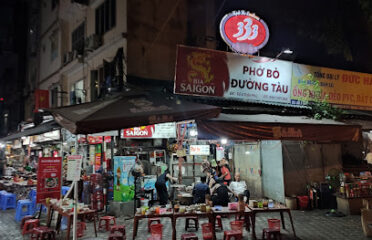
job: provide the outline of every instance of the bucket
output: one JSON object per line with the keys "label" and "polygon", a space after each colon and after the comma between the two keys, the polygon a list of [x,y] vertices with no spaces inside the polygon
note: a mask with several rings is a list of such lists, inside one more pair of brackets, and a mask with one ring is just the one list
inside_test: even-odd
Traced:
{"label": "bucket", "polygon": [[297,203],[296,198],[292,197],[286,197],[285,200],[286,205],[289,209],[294,210],[298,209],[297,208]]}
{"label": "bucket", "polygon": [[141,206],[145,206],[148,207],[149,201],[148,199],[141,199]]}

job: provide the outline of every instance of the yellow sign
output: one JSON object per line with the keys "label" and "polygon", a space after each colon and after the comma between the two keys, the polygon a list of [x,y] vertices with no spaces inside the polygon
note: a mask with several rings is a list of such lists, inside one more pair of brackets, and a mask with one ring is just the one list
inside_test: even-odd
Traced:
{"label": "yellow sign", "polygon": [[339,105],[343,108],[372,109],[372,74],[361,73],[314,66],[298,64],[293,63],[291,91],[291,104],[302,104],[308,102],[325,99],[329,103]]}

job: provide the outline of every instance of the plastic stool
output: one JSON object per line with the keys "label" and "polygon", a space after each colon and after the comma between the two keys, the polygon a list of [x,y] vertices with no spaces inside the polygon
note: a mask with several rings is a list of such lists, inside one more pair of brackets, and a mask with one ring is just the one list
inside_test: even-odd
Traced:
{"label": "plastic stool", "polygon": [[34,219],[34,217],[30,215],[29,215],[27,216],[26,216],[22,218],[20,227],[22,230],[25,223],[27,220]]}
{"label": "plastic stool", "polygon": [[42,227],[38,227],[34,228],[31,235],[31,239],[33,240],[37,240],[42,239],[42,240],[46,239],[51,240],[56,240],[56,234],[55,230],[52,229],[44,226],[40,226]]}
{"label": "plastic stool", "polygon": [[111,220],[113,221],[113,225],[116,225],[116,221],[115,217],[111,216],[104,216],[100,218],[99,223],[99,230],[101,230],[103,226],[102,223],[102,221],[105,221],[105,229],[106,231],[110,231],[110,228]]}
{"label": "plastic stool", "polygon": [[77,225],[77,236],[78,238],[83,237],[84,233],[84,232],[86,229],[86,223],[84,222],[78,222]]}
{"label": "plastic stool", "polygon": [[250,220],[249,216],[247,220],[245,216],[241,214],[237,214],[236,216],[235,214],[235,220],[238,221],[244,221],[244,226],[246,227],[247,231],[250,231]]}
{"label": "plastic stool", "polygon": [[[185,231],[188,231],[189,228],[195,228],[197,232],[199,227],[198,217],[194,216],[189,216],[191,217],[186,217],[185,224]],[[190,225],[190,221],[194,221],[194,225],[192,226]]]}
{"label": "plastic stool", "polygon": [[157,238],[162,239],[162,235],[163,225],[161,224],[153,224],[149,227],[151,227],[151,237],[153,237]]}
{"label": "plastic stool", "polygon": [[108,238],[108,240],[126,240],[126,237],[119,233],[111,233]]}
{"label": "plastic stool", "polygon": [[9,208],[16,208],[16,195],[11,193],[4,193],[3,195],[2,193],[0,207],[3,210],[5,210]]}
{"label": "plastic stool", "polygon": [[26,220],[23,226],[22,235],[29,234],[27,233],[32,233],[34,228],[39,227],[40,223],[39,219],[28,219],[30,220]]}
{"label": "plastic stool", "polygon": [[281,237],[280,230],[276,229],[268,228],[264,228],[262,234],[262,238],[263,240],[266,239],[277,239],[281,240]]}
{"label": "plastic stool", "polygon": [[29,193],[29,199],[32,200],[35,198],[36,200],[36,197],[37,193],[35,189],[31,189]]}
{"label": "plastic stool", "polygon": [[161,222],[160,218],[149,218],[148,221],[148,232],[151,232],[151,224],[154,223],[160,224]]}
{"label": "plastic stool", "polygon": [[124,237],[126,234],[125,225],[115,225],[111,227],[111,233],[120,232]]}
{"label": "plastic stool", "polygon": [[[29,200],[19,200],[17,204],[15,219],[17,222],[21,221],[23,217],[29,215],[33,215],[34,212],[32,206],[32,202]],[[26,206],[26,211],[23,211],[23,210]]]}
{"label": "plastic stool", "polygon": [[220,215],[217,215],[216,218],[216,222],[217,222],[215,226],[216,228],[220,228],[220,230],[223,230],[222,219]]}
{"label": "plastic stool", "polygon": [[70,188],[71,187],[66,186],[62,186],[61,191],[61,193],[63,196],[66,195]]}
{"label": "plastic stool", "polygon": [[242,232],[238,230],[227,230],[229,231],[224,231],[224,238],[222,239],[227,240],[229,240],[233,238],[235,239],[233,240],[242,240]]}
{"label": "plastic stool", "polygon": [[181,235],[181,240],[198,240],[198,238],[195,233],[186,233]]}
{"label": "plastic stool", "polygon": [[210,223],[205,223],[203,224],[202,225],[202,232],[203,240],[211,240],[213,239],[212,228],[212,224]]}

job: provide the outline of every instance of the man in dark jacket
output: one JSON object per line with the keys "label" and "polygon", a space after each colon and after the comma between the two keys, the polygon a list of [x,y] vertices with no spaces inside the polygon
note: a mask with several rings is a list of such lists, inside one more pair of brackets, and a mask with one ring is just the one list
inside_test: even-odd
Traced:
{"label": "man in dark jacket", "polygon": [[206,183],[206,177],[204,176],[201,177],[201,182],[195,185],[193,189],[193,203],[205,203],[205,196],[207,193],[208,195],[210,191],[208,186]]}

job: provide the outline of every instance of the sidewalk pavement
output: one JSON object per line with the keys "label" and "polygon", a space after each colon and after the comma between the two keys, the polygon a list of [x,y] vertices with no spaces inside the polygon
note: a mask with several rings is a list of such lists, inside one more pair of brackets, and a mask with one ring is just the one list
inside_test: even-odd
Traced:
{"label": "sidewalk pavement", "polygon": [[[300,240],[340,240],[347,239],[358,240],[371,239],[364,236],[361,226],[361,220],[359,215],[355,215],[343,217],[325,217],[326,210],[315,210],[311,211],[292,211],[297,237]],[[0,240],[12,240],[29,239],[29,236],[22,236],[19,223],[14,220],[15,210],[8,210],[4,211],[0,211]],[[276,218],[280,219],[279,213],[263,213],[256,216],[256,234],[258,239],[261,239],[262,229],[267,226],[267,218]],[[93,223],[88,223],[85,235],[79,239],[83,240],[94,239],[107,239],[109,232],[98,232],[98,237],[95,237]],[[150,235],[147,231],[147,220],[145,219],[140,221],[137,238],[135,238],[140,240],[147,239]],[[285,240],[294,239],[292,233],[289,219],[286,213],[284,213],[286,230],[281,229],[282,239]],[[172,232],[170,220],[165,218],[161,220],[164,226],[163,231],[163,240],[171,240]],[[126,235],[128,240],[132,238],[133,219],[126,220],[122,217],[117,219],[118,224],[126,224]],[[181,217],[177,222],[177,239],[181,239],[181,234],[185,233],[184,228],[185,220]],[[222,218],[224,229],[229,229],[229,222],[234,220],[234,218]],[[217,239],[223,239],[223,231],[217,231]],[[249,232],[244,231],[244,239],[252,239]],[[60,233],[56,239],[65,239],[66,231],[62,231],[63,237]],[[44,212],[40,221],[45,225],[46,215]],[[200,239],[202,239],[201,228],[196,233]],[[199,224],[207,222],[207,219],[200,219]]]}

